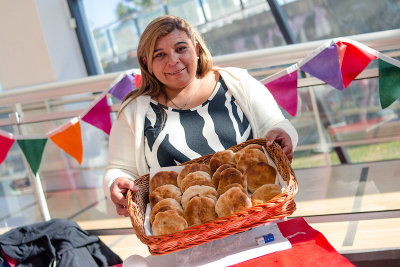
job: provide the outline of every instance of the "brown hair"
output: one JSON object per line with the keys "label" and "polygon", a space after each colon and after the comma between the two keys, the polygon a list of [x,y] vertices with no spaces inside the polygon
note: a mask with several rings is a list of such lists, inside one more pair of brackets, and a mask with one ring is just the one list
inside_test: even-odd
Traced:
{"label": "brown hair", "polygon": [[[137,51],[137,55],[140,68],[142,81],[140,87],[127,94],[122,102],[129,101],[127,104],[142,95],[156,96],[161,92],[163,85],[154,75],[152,71],[152,65],[154,48],[157,40],[162,37],[167,35],[175,30],[186,33],[188,37],[192,40],[193,45],[198,44],[199,50],[199,58],[197,72],[198,76],[203,76],[213,69],[212,56],[200,34],[187,22],[181,18],[171,15],[164,15],[166,16],[159,17],[153,20],[146,28],[141,36]],[[147,61],[145,65],[144,59]],[[120,111],[121,112],[123,110],[124,106]]]}

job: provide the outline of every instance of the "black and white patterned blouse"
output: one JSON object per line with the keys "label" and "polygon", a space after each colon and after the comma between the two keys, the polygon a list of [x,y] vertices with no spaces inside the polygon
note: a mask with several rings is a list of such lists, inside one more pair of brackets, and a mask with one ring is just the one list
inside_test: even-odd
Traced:
{"label": "black and white patterned blouse", "polygon": [[[206,155],[221,151],[252,138],[252,131],[248,121],[240,108],[236,103],[234,98],[228,91],[223,79],[220,77],[212,95],[200,106],[187,110],[181,110],[175,109],[159,104],[152,99],[146,115],[144,131],[145,139],[145,155],[149,167],[162,167],[173,166]],[[164,111],[164,116],[160,110],[161,107]]]}

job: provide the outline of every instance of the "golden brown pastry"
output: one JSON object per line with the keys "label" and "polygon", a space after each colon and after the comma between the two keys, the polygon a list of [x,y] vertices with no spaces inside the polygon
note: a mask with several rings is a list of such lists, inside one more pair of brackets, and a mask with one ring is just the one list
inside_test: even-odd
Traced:
{"label": "golden brown pastry", "polygon": [[211,177],[211,172],[208,166],[204,164],[194,163],[195,164],[191,164],[185,165],[179,173],[177,179],[178,188],[179,186],[181,189],[181,181],[190,173],[198,171],[202,171],[208,173]]}
{"label": "golden brown pastry", "polygon": [[160,171],[153,176],[150,181],[150,193],[157,188],[161,186],[169,184],[177,186],[177,179],[178,173],[174,171]]}
{"label": "golden brown pastry", "polygon": [[236,165],[239,160],[240,156],[246,151],[250,149],[257,149],[261,151],[262,153],[263,151],[263,149],[261,145],[255,144],[251,144],[243,148],[237,152],[235,153],[234,158]]}
{"label": "golden brown pastry", "polygon": [[277,172],[276,171],[273,167],[269,165],[264,162],[258,162],[254,164],[247,168],[243,175],[245,178],[247,182],[247,189],[252,193],[258,188],[265,184],[275,184],[276,176]]}
{"label": "golden brown pastry", "polygon": [[150,215],[150,223],[153,224],[155,217],[157,213],[162,212],[169,210],[174,210],[181,216],[183,216],[183,208],[175,199],[169,198],[159,201],[151,210]]}
{"label": "golden brown pastry", "polygon": [[221,194],[222,189],[231,184],[237,183],[241,185],[243,188],[247,189],[247,183],[244,177],[241,172],[236,169],[232,168],[228,168],[221,172],[220,177],[219,184],[217,192]]}
{"label": "golden brown pastry", "polygon": [[281,193],[281,190],[277,185],[273,184],[266,184],[260,187],[252,194],[251,199],[253,206],[259,205],[264,203],[270,200]]}
{"label": "golden brown pastry", "polygon": [[200,171],[196,171],[187,175],[182,181],[181,184],[181,188],[182,192],[185,192],[190,186],[197,185],[207,185],[213,187],[213,184],[212,184],[210,175],[208,173]]}
{"label": "golden brown pastry", "polygon": [[218,168],[220,166],[224,164],[233,164],[234,166],[234,152],[231,150],[223,150],[225,151],[221,151],[214,153],[209,162],[210,169],[213,174]]}
{"label": "golden brown pastry", "polygon": [[218,215],[218,217],[222,217],[230,215],[251,207],[252,205],[250,197],[244,193],[242,191],[239,187],[235,187],[231,188],[223,194],[221,195],[216,203],[215,210]]}
{"label": "golden brown pastry", "polygon": [[214,184],[215,188],[218,188],[220,176],[221,172],[225,170],[226,169],[230,168],[234,168],[236,167],[232,164],[224,164],[217,168],[217,169],[213,175],[212,176],[212,183]]}
{"label": "golden brown pastry", "polygon": [[174,199],[179,203],[180,203],[182,194],[181,190],[176,186],[172,185],[165,185],[155,189],[149,196],[149,200],[152,207],[154,207],[157,203],[163,199],[169,198],[173,198]]}
{"label": "golden brown pastry", "polygon": [[167,210],[169,211],[160,212],[156,214],[155,219],[152,225],[152,234],[156,236],[157,235],[162,235],[176,233],[174,232],[180,231],[188,227],[188,225],[185,219],[181,216],[174,210]]}
{"label": "golden brown pastry", "polygon": [[187,204],[192,198],[201,196],[202,197],[206,197],[210,198],[215,202],[216,202],[218,198],[218,194],[215,188],[213,187],[202,185],[195,185],[190,187],[183,193],[181,201],[182,206],[185,210]]}
{"label": "golden brown pastry", "polygon": [[220,195],[224,194],[227,191],[231,188],[233,187],[237,187],[241,189],[241,191],[247,195],[248,195],[248,191],[241,186],[241,185],[237,183],[232,183],[234,184],[231,184],[225,187],[220,191]]}
{"label": "golden brown pastry", "polygon": [[261,151],[257,149],[248,149],[241,155],[237,163],[236,168],[243,173],[245,172],[247,168],[254,164],[258,162],[264,162],[268,164],[268,160],[266,155]]}
{"label": "golden brown pastry", "polygon": [[210,198],[206,197],[193,197],[188,203],[184,212],[184,217],[187,222],[189,227],[192,226],[199,225],[207,221],[213,220],[219,217],[218,216],[215,211],[215,201]]}

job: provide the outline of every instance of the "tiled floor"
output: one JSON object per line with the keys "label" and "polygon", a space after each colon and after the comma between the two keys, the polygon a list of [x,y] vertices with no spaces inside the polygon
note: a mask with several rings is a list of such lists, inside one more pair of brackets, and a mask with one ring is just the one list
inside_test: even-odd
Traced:
{"label": "tiled floor", "polygon": [[[297,209],[292,216],[309,216],[373,211],[400,210],[400,161],[391,161],[307,169],[295,171],[299,186],[299,190],[295,198]],[[63,218],[75,221],[84,229],[133,228],[129,218],[121,217],[117,215],[113,204],[105,198],[101,188],[69,191],[51,192],[46,194],[48,206],[52,218]],[[310,225],[323,233],[331,244],[339,251],[351,251],[390,248],[400,248],[400,218],[382,219],[373,220],[315,223]],[[132,254],[138,254],[144,256],[149,255],[147,247],[138,240],[135,235],[104,235],[99,238],[123,259]],[[37,212],[37,206],[27,204],[25,212],[28,214]],[[2,233],[8,229],[3,223]],[[7,219],[13,219],[12,214]]]}

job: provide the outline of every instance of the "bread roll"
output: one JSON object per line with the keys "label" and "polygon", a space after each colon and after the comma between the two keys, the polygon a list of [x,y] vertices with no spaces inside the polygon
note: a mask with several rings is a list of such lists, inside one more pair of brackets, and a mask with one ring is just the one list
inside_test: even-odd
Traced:
{"label": "bread roll", "polygon": [[240,156],[248,150],[251,149],[257,149],[261,151],[262,153],[263,151],[263,149],[261,145],[255,144],[251,144],[243,148],[242,149],[235,153],[234,158],[236,165],[239,160]]}
{"label": "bread roll", "polygon": [[155,189],[149,196],[149,200],[152,207],[154,207],[157,203],[163,199],[169,198],[173,198],[174,199],[179,203],[180,203],[182,194],[181,190],[176,186],[172,185],[165,185]]}
{"label": "bread roll", "polygon": [[257,149],[248,149],[241,155],[237,163],[236,168],[243,173],[245,172],[247,168],[254,164],[258,162],[264,162],[268,164],[268,160],[266,155],[264,153]]}
{"label": "bread roll", "polygon": [[193,197],[188,203],[184,212],[184,217],[187,222],[189,227],[192,226],[199,225],[207,221],[213,220],[219,217],[218,216],[215,211],[215,201],[210,198],[206,197]]}
{"label": "bread roll", "polygon": [[241,172],[236,169],[232,168],[228,168],[221,172],[218,189],[217,191],[220,195],[222,190],[222,189],[231,184],[236,183],[240,184],[243,188],[247,189],[247,183]]}
{"label": "bread roll", "polygon": [[156,236],[159,235],[171,234],[184,229],[188,227],[188,225],[185,219],[181,216],[174,210],[167,210],[169,211],[160,212],[156,214],[155,219],[152,226],[152,234]]}
{"label": "bread roll", "polygon": [[275,184],[276,176],[277,173],[275,169],[271,166],[264,162],[258,162],[254,164],[247,168],[243,175],[247,182],[247,189],[252,193],[258,188],[265,184]]}
{"label": "bread roll", "polygon": [[153,176],[150,181],[150,193],[156,189],[157,188],[161,186],[169,184],[177,186],[177,179],[178,173],[174,171],[160,171]]}
{"label": "bread roll", "polygon": [[252,205],[254,206],[262,204],[270,200],[281,193],[281,190],[277,185],[273,184],[265,184],[257,189],[252,195],[251,197]]}
{"label": "bread roll", "polygon": [[208,166],[204,164],[194,163],[195,164],[191,164],[185,165],[179,173],[177,179],[177,183],[179,188],[181,188],[181,181],[190,173],[198,171],[202,171],[208,173],[211,177],[211,172]]}
{"label": "bread roll", "polygon": [[213,187],[213,185],[211,182],[211,178],[209,174],[205,172],[199,171],[195,171],[197,172],[190,173],[182,180],[181,185],[182,192],[185,192],[190,186],[199,185],[205,185]]}
{"label": "bread roll", "polygon": [[216,203],[215,210],[218,215],[218,217],[222,217],[230,215],[239,212],[252,206],[251,200],[248,195],[242,192],[242,190],[238,187],[234,187],[232,188],[231,188],[219,197],[218,201]]}
{"label": "bread roll", "polygon": [[213,175],[212,176],[212,183],[214,184],[215,188],[218,188],[219,184],[220,175],[223,170],[230,168],[234,168],[236,167],[232,164],[224,164],[217,168],[217,169]]}
{"label": "bread roll", "polygon": [[155,217],[157,213],[162,212],[169,210],[174,210],[181,216],[183,216],[183,208],[175,199],[169,198],[159,201],[151,210],[150,217],[150,223],[153,224]]}
{"label": "bread roll", "polygon": [[221,151],[214,153],[209,162],[210,169],[213,174],[217,169],[220,166],[224,164],[233,164],[234,166],[234,152],[231,150],[223,150],[225,151]]}
{"label": "bread roll", "polygon": [[218,198],[218,194],[215,188],[213,187],[201,185],[195,185],[190,187],[183,193],[181,201],[182,206],[185,210],[187,204],[192,198],[201,196],[202,197],[206,197],[210,198],[215,202],[216,202]]}
{"label": "bread roll", "polygon": [[232,183],[234,184],[231,184],[225,187],[220,191],[220,195],[224,194],[227,191],[231,188],[233,187],[237,187],[241,189],[241,191],[247,195],[249,195],[247,190],[243,188],[240,184],[236,183]]}

